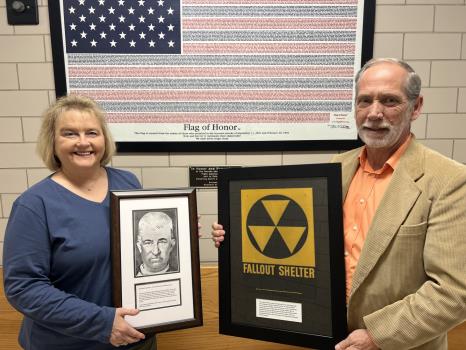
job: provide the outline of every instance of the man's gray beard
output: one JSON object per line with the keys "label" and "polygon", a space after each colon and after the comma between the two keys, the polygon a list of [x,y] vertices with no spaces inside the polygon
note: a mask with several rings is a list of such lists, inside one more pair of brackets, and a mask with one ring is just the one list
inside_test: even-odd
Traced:
{"label": "man's gray beard", "polygon": [[[402,123],[394,126],[385,121],[382,121],[378,123],[368,123],[366,122],[358,128],[358,134],[361,139],[367,147],[376,149],[381,148],[385,148],[393,146],[397,142],[398,142],[401,135],[406,126],[411,123],[409,116],[412,112],[409,108],[404,114]],[[365,127],[371,127],[384,128],[390,131],[382,138],[372,138],[369,136],[364,136],[364,132],[360,132]]]}

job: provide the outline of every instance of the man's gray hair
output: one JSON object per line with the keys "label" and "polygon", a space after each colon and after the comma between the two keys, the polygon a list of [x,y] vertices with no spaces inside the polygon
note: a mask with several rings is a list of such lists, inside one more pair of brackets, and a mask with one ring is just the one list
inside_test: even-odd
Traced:
{"label": "man's gray hair", "polygon": [[391,63],[399,65],[407,71],[407,77],[406,81],[404,85],[404,91],[407,97],[409,103],[412,108],[420,95],[421,87],[421,79],[420,77],[409,64],[404,61],[394,58],[373,58],[364,64],[364,65],[358,72],[355,77],[355,91],[357,96],[359,88],[359,82],[364,72],[371,67],[383,63]]}

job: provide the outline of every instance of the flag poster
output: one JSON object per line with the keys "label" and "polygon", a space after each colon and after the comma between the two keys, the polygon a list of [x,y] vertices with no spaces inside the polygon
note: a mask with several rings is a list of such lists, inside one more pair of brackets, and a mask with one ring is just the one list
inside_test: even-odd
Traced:
{"label": "flag poster", "polygon": [[60,0],[49,3],[56,87],[58,95],[73,93],[88,96],[96,100],[106,112],[109,125],[117,142],[132,142],[215,143],[321,141],[357,141],[357,134],[353,114],[354,75],[364,61],[372,55],[374,4],[366,0],[110,0]]}

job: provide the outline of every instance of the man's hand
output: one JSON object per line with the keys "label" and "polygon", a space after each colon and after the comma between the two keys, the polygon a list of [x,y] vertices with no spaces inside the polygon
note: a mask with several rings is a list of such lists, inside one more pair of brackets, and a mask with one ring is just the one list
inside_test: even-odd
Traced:
{"label": "man's hand", "polygon": [[335,346],[335,350],[377,350],[379,349],[373,341],[368,331],[364,329],[358,329],[350,333],[348,337],[339,343]]}
{"label": "man's hand", "polygon": [[221,243],[224,239],[225,231],[223,230],[223,226],[215,222],[212,225],[212,233],[211,231],[212,238],[213,242],[214,240],[215,247],[219,247]]}
{"label": "man's hand", "polygon": [[136,309],[117,308],[115,314],[112,331],[110,338],[110,343],[116,347],[133,343],[137,342],[143,339],[145,339],[145,335],[135,329],[126,322],[124,318],[125,315],[136,315],[140,312]]}

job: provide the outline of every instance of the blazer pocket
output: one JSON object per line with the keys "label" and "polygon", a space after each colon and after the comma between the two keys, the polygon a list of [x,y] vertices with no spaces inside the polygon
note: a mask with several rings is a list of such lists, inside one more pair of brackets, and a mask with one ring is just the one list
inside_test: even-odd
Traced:
{"label": "blazer pocket", "polygon": [[427,221],[418,224],[412,225],[401,225],[397,235],[400,236],[420,236],[426,234],[428,224]]}

